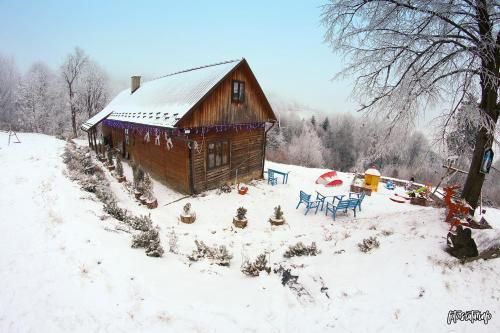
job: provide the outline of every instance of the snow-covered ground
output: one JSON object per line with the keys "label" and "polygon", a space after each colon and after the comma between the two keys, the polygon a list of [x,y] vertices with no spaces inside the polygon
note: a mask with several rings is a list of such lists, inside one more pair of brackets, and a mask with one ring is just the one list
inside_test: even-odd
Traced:
{"label": "snow-covered ground", "polygon": [[[462,265],[443,251],[448,225],[442,222],[444,210],[395,203],[389,200],[390,192],[384,189],[365,200],[357,217],[340,214],[335,222],[323,213],[304,215],[304,208],[295,209],[300,189],[312,194],[316,189],[325,195],[348,194],[348,185],[330,189],[313,183],[323,170],[267,163],[275,169],[291,171],[288,184],[272,186],[261,180],[250,186],[248,195],[242,196],[234,192],[219,195],[213,190],[202,196],[164,205],[183,196],[155,183],[155,190],[160,206],[152,211],[140,206],[124,190],[123,186],[110,177],[119,205],[137,214],[151,213],[154,223],[160,226],[163,246],[167,251],[162,258],[148,258],[142,249],[130,249],[131,234],[114,229],[120,223],[104,215],[100,202],[62,174],[65,168],[61,158],[65,142],[43,135],[19,134],[22,143],[7,145],[7,133],[0,132],[0,332],[322,332],[327,331],[350,332],[500,332],[500,260],[478,261]],[[298,297],[290,288],[282,286],[279,275],[264,273],[254,278],[242,275],[240,266],[245,257],[251,260],[264,251],[270,252],[271,264],[290,267],[310,296]],[[195,248],[195,238],[209,244],[226,245],[234,256],[230,267],[211,265],[209,261],[191,262],[185,257]],[[464,322],[447,325],[448,310],[489,310],[493,317],[488,324]],[[299,241],[309,245],[313,240],[322,252],[317,256],[285,259],[282,252]],[[243,230],[232,228],[232,218],[239,206],[247,207],[249,226]],[[197,214],[197,221],[191,225],[179,223],[178,217],[184,204],[189,201]],[[287,223],[279,227],[271,227],[267,220],[277,204],[282,205]],[[361,252],[356,245],[370,235],[378,238],[381,246],[368,253]],[[179,245],[179,254],[168,253],[168,235],[173,229],[177,233]],[[488,222],[500,228],[500,211],[487,209]],[[345,185],[350,183],[353,175],[339,174]]]}

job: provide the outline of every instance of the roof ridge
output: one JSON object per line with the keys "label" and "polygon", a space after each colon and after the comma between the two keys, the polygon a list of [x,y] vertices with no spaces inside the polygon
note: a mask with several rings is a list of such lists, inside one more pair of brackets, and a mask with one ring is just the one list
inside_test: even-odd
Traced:
{"label": "roof ridge", "polygon": [[216,63],[200,66],[187,69],[184,70],[171,73],[157,77],[150,80],[151,81],[171,76],[196,70],[215,66],[220,65],[227,64],[229,63],[242,61],[245,58],[241,58],[239,59],[235,59]]}

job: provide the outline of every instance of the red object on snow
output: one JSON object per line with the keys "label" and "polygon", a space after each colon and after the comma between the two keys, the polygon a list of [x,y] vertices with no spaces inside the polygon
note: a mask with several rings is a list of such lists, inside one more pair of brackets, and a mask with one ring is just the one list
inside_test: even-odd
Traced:
{"label": "red object on snow", "polygon": [[238,192],[241,195],[245,195],[248,191],[248,187],[243,185],[242,184],[241,188],[239,182],[237,186]]}
{"label": "red object on snow", "polygon": [[322,184],[328,187],[333,186],[338,186],[343,184],[342,180],[340,180],[337,176],[337,175],[336,171],[330,171],[326,173],[325,173],[319,177],[316,181],[316,184]]}

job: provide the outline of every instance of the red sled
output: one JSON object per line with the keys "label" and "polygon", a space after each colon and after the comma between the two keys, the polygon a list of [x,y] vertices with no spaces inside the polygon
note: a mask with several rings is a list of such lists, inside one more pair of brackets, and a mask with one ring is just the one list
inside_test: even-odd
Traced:
{"label": "red sled", "polygon": [[342,180],[338,179],[336,171],[330,171],[328,172],[323,174],[316,180],[316,184],[322,184],[328,187],[337,186],[339,186],[343,184]]}

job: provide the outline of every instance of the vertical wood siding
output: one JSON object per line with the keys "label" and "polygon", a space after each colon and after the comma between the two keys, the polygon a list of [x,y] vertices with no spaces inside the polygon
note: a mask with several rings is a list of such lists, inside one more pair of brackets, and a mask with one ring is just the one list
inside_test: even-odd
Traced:
{"label": "vertical wood siding", "polygon": [[[246,64],[243,64],[234,71],[198,105],[194,107],[192,111],[184,116],[177,126],[185,128],[194,127],[200,127],[208,125],[233,124],[256,122],[265,122],[276,121],[265,96],[259,86],[249,68]],[[241,103],[231,102],[231,96],[232,80],[245,81],[245,100]]]}
{"label": "vertical wood siding", "polygon": [[[154,136],[150,136],[150,142],[145,142],[143,135],[129,133],[129,144],[124,147],[129,152],[130,158],[138,163],[157,180],[170,187],[178,191],[185,193],[190,193],[189,182],[189,150],[185,139],[176,137],[172,138],[173,149],[167,150],[164,138],[162,137],[160,146],[156,145],[154,141]],[[123,150],[124,134],[124,129],[111,128],[113,147]]]}

